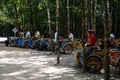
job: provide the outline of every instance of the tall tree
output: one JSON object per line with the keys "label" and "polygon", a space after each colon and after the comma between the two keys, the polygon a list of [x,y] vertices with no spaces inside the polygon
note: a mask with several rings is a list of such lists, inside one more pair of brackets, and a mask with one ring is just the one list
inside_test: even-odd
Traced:
{"label": "tall tree", "polygon": [[[72,8],[72,27],[74,35],[76,31],[75,29],[76,27],[75,24],[75,18],[74,14],[75,16],[74,11]],[[77,0],[73,0],[73,4],[72,5],[74,9],[75,6],[75,1]]]}
{"label": "tall tree", "polygon": [[50,11],[48,3],[48,0],[44,0],[47,10],[48,21],[49,33],[51,37],[51,30],[52,32],[51,27],[51,20]]}
{"label": "tall tree", "polygon": [[87,15],[86,20],[87,24],[86,22],[87,28],[88,29],[92,28],[91,27],[91,0],[86,0],[87,4],[87,9],[88,10],[87,13],[88,11]]}
{"label": "tall tree", "polygon": [[60,62],[60,58],[59,45],[59,0],[56,0],[56,25],[57,37],[57,50],[56,48],[57,52],[56,50],[57,54],[57,64],[61,63]]}
{"label": "tall tree", "polygon": [[69,4],[69,0],[67,0],[67,22],[68,32],[70,29],[70,13]]}
{"label": "tall tree", "polygon": [[82,0],[81,6],[82,14],[82,42],[83,50],[82,57],[83,65],[82,63],[83,72],[85,72],[85,67],[86,69],[85,64],[85,53],[84,55],[85,51],[85,41],[84,43],[85,35],[85,0]]}
{"label": "tall tree", "polygon": [[110,34],[112,31],[112,1],[114,0],[109,0],[107,1],[108,13],[108,21],[109,25],[108,23],[109,28],[108,29]]}
{"label": "tall tree", "polygon": [[[18,25],[22,25],[23,28],[24,26],[24,31],[26,31],[26,29],[30,29],[32,33],[34,33],[33,29],[38,28],[42,34],[44,34],[48,35],[50,31],[48,31],[48,29],[50,30],[50,28],[45,25],[48,24],[48,16],[46,16],[46,8],[44,2],[44,0],[1,0],[0,3],[0,20],[6,23],[4,24],[0,24],[5,26],[7,22],[8,23],[14,25],[16,22]],[[72,31],[77,37],[81,36],[80,33],[82,31],[80,25],[81,27],[81,20],[80,20],[82,16],[79,13],[82,11],[78,8],[80,8],[80,4],[82,0],[61,0],[60,3],[60,11],[61,9],[59,20],[60,18],[60,28],[62,29],[64,29],[60,32],[65,31],[67,32],[68,28],[68,23],[70,22],[70,27]],[[87,6],[85,6],[86,12],[86,20],[87,24],[84,24],[88,27],[86,28],[90,28],[92,27],[96,32],[97,33],[101,33],[95,35],[100,37],[100,38],[104,37],[100,35],[101,34],[103,35],[103,23],[102,19],[103,11],[103,6],[102,8],[103,3],[102,0],[86,0],[86,2]],[[120,26],[119,22],[120,8],[120,1],[118,0],[108,0],[107,4],[108,4],[109,7],[108,12],[108,18],[109,24],[111,27],[109,27],[109,32],[113,31],[114,32],[115,32],[116,37],[119,37],[120,34],[116,33],[120,30],[119,26]],[[56,1],[54,0],[45,0],[48,2],[49,6],[48,6],[50,10],[51,26],[53,27],[51,27],[55,32],[55,19],[56,15],[54,15],[55,13],[55,5]],[[97,4],[97,11],[95,10],[96,6],[96,2]],[[68,19],[68,11],[69,13],[69,17],[70,19]],[[13,1],[16,4],[14,5],[13,6]],[[69,6],[70,7],[64,8],[67,6]],[[69,2],[69,4],[67,5],[67,2]],[[95,28],[96,24],[98,26]],[[65,37],[68,35],[66,34],[64,37]],[[73,11],[70,10],[74,9],[73,10]],[[111,23],[113,25],[111,26]],[[61,34],[64,35],[64,33]],[[16,9],[14,8],[17,7]],[[64,26],[66,26],[67,24],[67,27]],[[67,21],[69,20],[69,22]],[[97,24],[96,22],[97,20]],[[64,27],[66,28],[63,28]]]}
{"label": "tall tree", "polygon": [[95,34],[96,32],[96,12],[97,4],[97,0],[94,0],[94,4],[93,13],[94,11],[93,16],[93,27]]}
{"label": "tall tree", "polygon": [[[38,22],[39,19],[38,18],[39,13],[38,15],[39,11],[38,7],[39,1],[40,0],[35,0],[35,12],[34,10],[35,14],[34,12],[35,16],[35,29],[37,29],[39,25],[38,24],[39,20]],[[39,28],[40,28],[40,27],[39,26]]]}
{"label": "tall tree", "polygon": [[17,6],[17,2],[13,2],[13,4],[15,12],[15,16],[16,20],[15,23],[15,27],[19,29],[18,20],[18,11]]}
{"label": "tall tree", "polygon": [[104,73],[105,80],[110,80],[110,67],[109,64],[110,66],[109,59],[109,51],[108,46],[109,38],[108,40],[109,36],[109,33],[108,26],[109,28],[108,23],[108,12],[107,1],[109,0],[103,0],[104,10],[104,34],[105,40],[104,38],[105,43],[104,56],[104,63],[105,75]]}

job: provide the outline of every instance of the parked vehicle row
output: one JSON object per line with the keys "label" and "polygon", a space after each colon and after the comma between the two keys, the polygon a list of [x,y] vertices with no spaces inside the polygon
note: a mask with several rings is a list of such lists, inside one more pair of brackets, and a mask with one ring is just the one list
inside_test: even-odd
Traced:
{"label": "parked vehicle row", "polygon": [[[9,41],[9,46],[14,47],[29,48],[39,50],[56,51],[55,50],[57,45],[55,45],[57,44],[53,42],[52,39],[48,38],[40,39],[36,39],[32,38],[28,39],[16,37],[11,37],[7,40]],[[73,51],[73,47],[74,49],[73,44],[73,43],[68,41],[65,39],[63,39],[63,40],[59,42],[59,44],[60,52],[68,54],[71,54]]]}

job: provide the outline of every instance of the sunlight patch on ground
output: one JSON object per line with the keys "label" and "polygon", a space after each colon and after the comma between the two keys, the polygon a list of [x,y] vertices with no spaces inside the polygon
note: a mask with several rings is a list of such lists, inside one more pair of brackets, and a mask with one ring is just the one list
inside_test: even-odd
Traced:
{"label": "sunlight patch on ground", "polygon": [[[22,76],[25,74],[28,74],[29,72],[29,77],[31,74],[31,78],[30,76],[29,79],[33,79],[34,80],[38,78],[43,77],[43,78],[47,76],[47,78],[48,80],[57,79],[62,77],[61,75],[65,76],[63,75],[65,74],[67,76],[74,76],[74,75],[70,73],[75,73],[75,71],[71,68],[67,67],[55,66],[51,66],[54,64],[52,63],[49,64],[49,61],[53,61],[54,63],[55,58],[46,58],[49,56],[32,56],[34,57],[30,57],[14,58],[4,58],[0,59],[0,64],[8,64],[12,65],[13,64],[21,64],[19,65],[25,69],[21,71],[22,70],[13,72],[8,72],[7,74],[5,73],[0,75],[5,76],[11,76],[11,77],[15,76],[13,77]],[[36,70],[38,71],[35,71]]]}
{"label": "sunlight patch on ground", "polygon": [[21,77],[17,76],[16,80],[26,80],[26,78]]}
{"label": "sunlight patch on ground", "polygon": [[46,61],[50,60],[54,60],[54,58],[45,59],[48,57],[42,56],[35,56],[33,57],[26,57],[18,58],[14,57],[10,58],[0,58],[0,63],[3,64],[29,64],[38,65],[47,64],[48,62]]}
{"label": "sunlight patch on ground", "polygon": [[0,56],[4,56],[8,54],[12,54],[14,52],[11,52],[3,50],[4,51],[0,51]]}
{"label": "sunlight patch on ground", "polygon": [[13,73],[1,74],[4,76],[16,76],[27,73],[29,71],[24,70],[23,71],[11,72]]}
{"label": "sunlight patch on ground", "polygon": [[[54,67],[49,65],[47,66],[43,67],[45,68],[40,68],[37,73],[31,73],[32,77],[28,78],[31,79],[33,79],[34,80],[40,77],[44,77],[42,78],[47,77],[47,79],[45,80],[50,80],[59,79],[63,77],[63,76],[66,77],[73,77],[76,75],[72,73],[76,73],[72,68],[66,67],[58,67],[60,66]],[[33,76],[34,76],[34,77],[33,78]]]}
{"label": "sunlight patch on ground", "polygon": [[71,68],[69,68],[65,67],[67,68],[54,67],[50,67],[46,68],[48,69],[44,68],[41,70],[45,73],[52,74],[58,74],[67,73],[70,72],[68,73],[73,72],[75,71]]}
{"label": "sunlight patch on ground", "polygon": [[13,56],[11,55],[15,56],[13,55],[18,54],[19,56],[22,55],[29,55],[31,53],[27,51],[22,52],[20,51],[9,51],[1,50],[0,53],[0,57],[4,57],[8,55],[9,55]]}
{"label": "sunlight patch on ground", "polygon": [[7,67],[4,65],[0,65],[0,68]]}
{"label": "sunlight patch on ground", "polygon": [[[74,69],[69,67],[61,66],[61,65],[59,66],[53,65],[56,64],[56,56],[50,55],[51,56],[47,55],[38,55],[42,53],[39,52],[38,54],[36,51],[17,51],[15,48],[15,51],[8,51],[2,50],[0,53],[0,64],[3,66],[0,66],[0,67],[5,69],[8,68],[6,69],[11,69],[11,67],[16,67],[16,65],[20,65],[18,66],[20,67],[15,69],[18,71],[16,71],[8,70],[7,72],[5,71],[0,75],[2,76],[15,78],[19,80],[20,78],[20,80],[24,80],[27,78],[25,78],[24,74],[25,75],[30,77],[28,78],[27,79],[34,80],[38,79],[39,80],[39,78],[45,78],[46,76],[46,80],[50,80],[59,79],[63,77],[64,76],[71,77],[75,75],[72,73],[76,73]],[[46,52],[45,52],[41,54],[46,54]],[[5,65],[10,65],[10,67],[9,67]],[[21,69],[18,68],[23,68],[22,69],[21,71]],[[2,65],[3,63],[4,65],[4,66]]]}
{"label": "sunlight patch on ground", "polygon": [[57,79],[63,77],[59,75],[60,76],[53,76],[46,78],[49,80]]}

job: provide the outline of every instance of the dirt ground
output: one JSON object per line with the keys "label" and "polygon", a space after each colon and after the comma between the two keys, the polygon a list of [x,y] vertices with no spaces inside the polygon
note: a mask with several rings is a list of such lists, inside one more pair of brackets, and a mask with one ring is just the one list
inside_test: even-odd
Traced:
{"label": "dirt ground", "polygon": [[[65,54],[61,54],[60,57],[60,64],[58,65],[56,65],[56,56],[53,52],[45,51],[40,51],[29,49],[25,49],[14,47],[6,47],[5,44],[1,43],[0,44],[0,80],[104,80],[103,76],[104,75],[100,73],[96,74],[87,73],[82,73],[82,69],[78,67],[75,61],[74,56],[74,51],[73,53],[69,55]],[[120,80],[119,73],[118,75],[117,70],[114,69],[111,73],[111,80]]]}

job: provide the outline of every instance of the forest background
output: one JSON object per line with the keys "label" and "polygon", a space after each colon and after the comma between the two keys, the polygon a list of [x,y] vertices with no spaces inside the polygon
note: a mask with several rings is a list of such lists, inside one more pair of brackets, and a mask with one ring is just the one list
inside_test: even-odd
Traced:
{"label": "forest background", "polygon": [[[41,34],[43,34],[47,37],[49,37],[50,32],[53,35],[56,30],[56,1],[54,0],[0,0],[0,36],[13,36],[14,34],[12,31],[13,28],[17,26],[18,30],[23,29],[23,30],[25,33],[28,28],[32,34],[33,36],[35,31],[35,30],[39,30]],[[59,2],[59,26],[60,36],[67,37],[68,33],[67,33],[70,29],[76,38],[81,38],[82,32],[82,8],[81,0],[59,0],[60,4]],[[85,5],[85,22],[86,30],[88,29],[92,29],[94,30],[97,37],[99,38],[103,38],[104,34],[104,11],[103,0],[86,0]],[[109,9],[108,10],[108,17],[109,33],[113,32],[115,34],[116,38],[119,38],[120,36],[120,32],[119,34],[120,28],[120,22],[119,24],[120,18],[120,0],[108,0],[107,5]]]}

